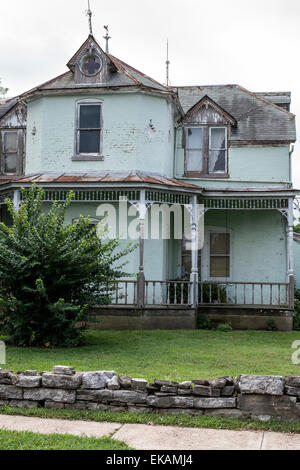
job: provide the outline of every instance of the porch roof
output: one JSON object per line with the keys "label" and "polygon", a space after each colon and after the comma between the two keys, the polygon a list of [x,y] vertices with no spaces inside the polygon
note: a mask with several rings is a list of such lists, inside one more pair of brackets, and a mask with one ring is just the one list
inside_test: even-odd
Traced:
{"label": "porch roof", "polygon": [[203,196],[206,197],[220,198],[235,197],[239,198],[244,197],[295,197],[300,194],[300,190],[292,188],[265,187],[257,188],[250,188],[246,187],[244,188],[240,187],[238,188],[226,188],[222,189],[218,188],[212,188],[210,189],[206,188],[203,192]]}
{"label": "porch roof", "polygon": [[0,179],[0,191],[9,187],[20,187],[29,185],[33,183],[44,186],[55,187],[71,186],[74,187],[103,187],[107,188],[128,187],[133,187],[138,188],[145,187],[178,191],[202,194],[203,188],[196,185],[181,181],[174,178],[169,178],[159,174],[134,171],[129,172],[103,171],[102,172],[84,173],[43,173],[25,176],[17,178],[4,179]]}

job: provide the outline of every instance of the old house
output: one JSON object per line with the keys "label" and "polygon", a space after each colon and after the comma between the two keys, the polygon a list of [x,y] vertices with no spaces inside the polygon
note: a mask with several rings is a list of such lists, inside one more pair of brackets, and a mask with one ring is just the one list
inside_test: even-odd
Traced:
{"label": "old house", "polygon": [[[116,283],[112,306],[96,311],[103,319],[102,328],[194,328],[197,310],[217,322],[231,321],[236,328],[264,328],[269,317],[274,318],[279,329],[291,329],[292,322],[294,274],[293,267],[293,203],[296,193],[292,186],[290,145],[296,140],[295,117],[290,111],[291,96],[289,92],[267,93],[253,93],[238,85],[171,87],[163,85],[103,50],[91,34],[68,63],[66,73],[0,104],[0,220],[9,222],[4,201],[6,197],[12,197],[17,207],[20,202],[20,188],[29,186],[34,182],[45,189],[45,208],[49,202],[64,200],[68,191],[73,188],[76,198],[67,212],[67,221],[71,222],[81,215],[90,215],[94,224],[102,219],[101,204],[110,204],[118,215],[120,211],[120,198],[129,210],[128,227],[136,215],[142,232],[149,229],[149,210],[155,205],[173,208],[170,220],[161,222],[166,224],[171,236],[140,237],[139,247],[128,259],[128,271],[138,276]],[[188,211],[191,216],[191,238],[194,242],[203,236],[203,243],[191,250],[185,237],[175,235],[173,218],[177,207]],[[202,214],[200,222],[197,215],[198,205]],[[117,236],[123,236],[119,226]]]}

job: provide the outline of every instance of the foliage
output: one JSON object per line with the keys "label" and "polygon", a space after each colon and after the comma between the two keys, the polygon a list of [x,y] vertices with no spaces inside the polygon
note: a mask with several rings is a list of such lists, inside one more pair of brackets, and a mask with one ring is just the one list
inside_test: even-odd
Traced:
{"label": "foliage", "polygon": [[199,314],[197,317],[197,329],[202,330],[211,330],[212,328],[211,321],[203,316]]}
{"label": "foliage", "polygon": [[[230,303],[226,293],[226,288],[217,284],[199,284],[199,302],[208,304],[213,303],[220,303],[225,304]],[[181,290],[181,284],[182,280],[180,279],[171,282],[170,287],[170,304],[174,303],[175,299],[175,283],[177,283],[176,292],[177,303],[180,303],[182,294],[183,294],[183,300],[184,304],[188,304],[188,298],[189,300],[188,292],[189,288],[187,283],[183,285],[183,290]]]}
{"label": "foliage", "polygon": [[[268,431],[300,434],[300,420],[286,421],[274,418],[268,421],[261,421],[248,418],[234,418],[203,415],[192,416],[179,414],[178,415],[168,414],[161,415],[152,413],[120,412],[97,411],[85,410],[56,410],[41,408],[34,409],[16,408],[4,407],[0,407],[0,414],[11,416],[23,416],[53,419],[101,422],[140,424],[146,424],[168,426],[175,426],[195,428],[222,429],[235,430]],[[2,449],[1,442],[0,447]]]}
{"label": "foliage", "polygon": [[18,210],[14,206],[11,200],[7,200],[7,207],[12,219],[11,227],[0,222],[0,297],[2,329],[1,333],[9,335],[9,342],[19,346],[69,347],[80,344],[81,338],[80,329],[75,325],[86,320],[88,304],[101,304],[109,302],[107,283],[124,275],[124,263],[116,269],[112,267],[133,248],[129,246],[125,250],[117,251],[119,242],[115,239],[104,242],[105,230],[96,237],[96,228],[91,229],[88,218],[80,217],[75,224],[65,224],[65,212],[74,197],[71,191],[64,203],[53,203],[46,215],[43,211],[44,191],[33,186],[28,191],[22,190],[23,201]]}
{"label": "foliage", "polygon": [[63,434],[51,434],[47,435],[30,432],[23,432],[4,430],[0,430],[0,446],[1,450],[50,450],[128,450],[132,450],[124,443],[113,439],[109,437],[95,438],[94,437],[78,436]]}
{"label": "foliage", "polygon": [[276,326],[275,322],[273,318],[269,318],[267,321],[267,330],[270,331],[278,331],[277,327]]}
{"label": "foliage", "polygon": [[8,92],[8,88],[5,88],[1,86],[1,78],[0,81],[0,98],[3,98],[6,93]]}
{"label": "foliage", "polygon": [[230,323],[226,323],[222,324],[219,324],[216,329],[217,331],[226,332],[226,333],[229,332],[233,331],[233,329]]}
{"label": "foliage", "polygon": [[294,320],[293,325],[293,329],[297,331],[300,331],[300,301],[298,296],[299,290],[297,293],[296,291],[297,297],[295,297],[294,307],[293,318]]}
{"label": "foliage", "polygon": [[298,222],[295,226],[294,224],[293,230],[294,228],[294,232],[299,233],[300,233],[300,218],[298,218]]}
{"label": "foliage", "polygon": [[[203,287],[203,303],[220,303],[225,304],[229,303],[226,293],[226,288],[217,284],[204,284]],[[201,292],[199,292],[199,297],[200,299],[201,297]],[[200,291],[201,287],[201,284],[199,287],[199,291]]]}

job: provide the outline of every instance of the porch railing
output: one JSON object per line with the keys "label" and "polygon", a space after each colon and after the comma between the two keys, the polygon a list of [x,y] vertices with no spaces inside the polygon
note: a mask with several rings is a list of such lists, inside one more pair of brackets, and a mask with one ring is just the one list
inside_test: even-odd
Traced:
{"label": "porch railing", "polygon": [[259,308],[264,307],[285,308],[289,308],[291,304],[290,299],[290,283],[240,282],[199,282],[199,305],[210,306],[249,306]]}
{"label": "porch railing", "polygon": [[[198,284],[198,302],[195,302],[200,306],[221,307],[230,306],[243,307],[288,309],[293,307],[293,283],[241,282],[209,282],[205,281]],[[193,282],[183,280],[173,281],[162,281],[148,280],[144,281],[142,286],[138,286],[138,280],[117,280],[108,284],[106,294],[109,305],[126,306],[178,306],[187,307],[193,305]],[[138,297],[138,287],[142,287],[143,297],[143,303]]]}
{"label": "porch railing", "polygon": [[[150,281],[144,281],[144,306],[166,306],[171,305],[186,306],[191,305],[191,289],[192,283],[188,281]],[[140,305],[140,300],[137,295],[138,289],[138,280],[118,280],[107,284],[106,293],[109,305],[128,306],[133,306]]]}
{"label": "porch railing", "polygon": [[191,291],[192,283],[188,281],[178,281],[145,281],[145,305],[179,305],[183,306],[187,305],[191,305]]}

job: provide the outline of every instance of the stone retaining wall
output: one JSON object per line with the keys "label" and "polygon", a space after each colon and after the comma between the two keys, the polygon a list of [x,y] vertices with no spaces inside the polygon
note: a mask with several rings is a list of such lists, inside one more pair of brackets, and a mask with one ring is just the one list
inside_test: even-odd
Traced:
{"label": "stone retaining wall", "polygon": [[186,381],[181,383],[164,380],[156,380],[150,384],[145,380],[117,374],[113,371],[77,372],[72,367],[60,366],[54,366],[52,372],[43,372],[38,375],[37,371],[27,371],[23,373],[14,374],[10,371],[0,369],[0,406],[7,405],[12,407],[89,410],[114,411],[130,411],[142,413],[206,415],[229,417],[254,417],[262,419],[268,419],[274,417],[285,419],[300,419],[300,376],[263,376],[241,375],[235,379],[228,376],[212,380],[200,380]]}

